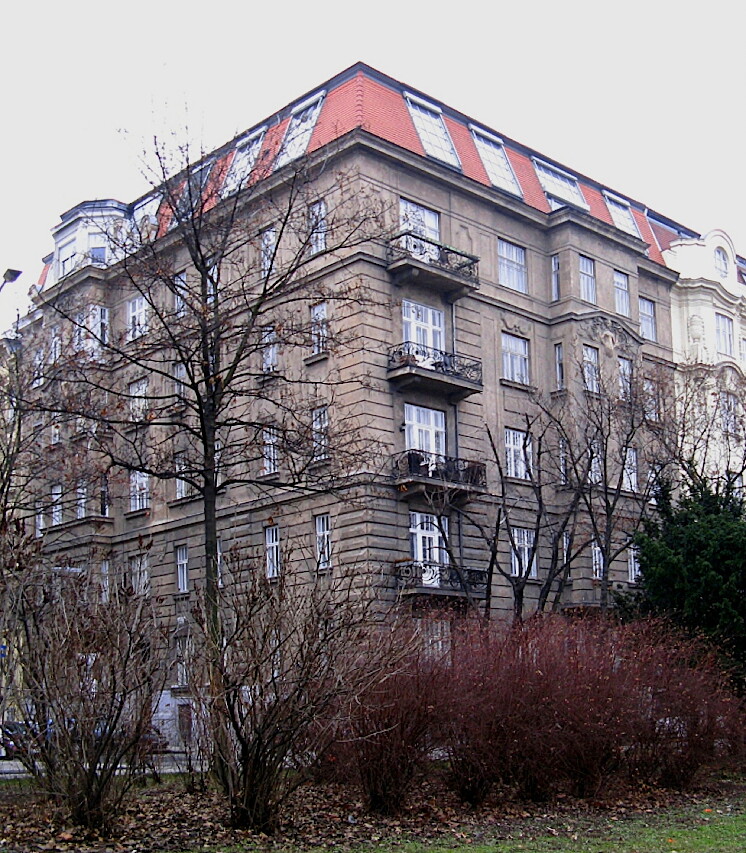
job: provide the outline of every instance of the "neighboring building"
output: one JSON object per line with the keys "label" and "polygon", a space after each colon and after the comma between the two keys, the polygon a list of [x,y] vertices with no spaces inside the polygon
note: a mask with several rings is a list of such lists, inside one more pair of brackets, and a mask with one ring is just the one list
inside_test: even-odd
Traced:
{"label": "neighboring building", "polygon": [[[213,193],[218,210],[234,203],[242,173],[283,193],[281,177],[305,156],[311,164],[326,160],[308,199],[309,255],[321,255],[336,226],[325,207],[338,191],[334,169],[343,170],[356,198],[371,197],[384,204],[388,230],[365,244],[321,258],[310,277],[321,283],[293,310],[299,332],[292,346],[277,333],[282,324],[263,326],[253,377],[257,407],[276,403],[282,387],[309,388],[309,428],[304,438],[312,470],[323,469],[346,439],[340,425],[355,422],[355,457],[333,491],[304,493],[287,487],[286,441],[271,420],[247,442],[245,455],[222,463],[246,466],[250,481],[220,496],[218,532],[223,553],[236,544],[249,548],[270,579],[282,572],[284,559],[303,560],[320,573],[353,563],[376,578],[383,601],[406,600],[415,614],[441,612],[437,631],[445,631],[454,608],[486,598],[490,554],[477,522],[490,527],[499,492],[511,489],[511,530],[498,537],[497,557],[508,576],[526,574],[526,609],[534,607],[550,553],[533,523],[532,450],[526,443],[526,416],[537,411],[537,392],[549,399],[577,386],[593,400],[613,381],[625,400],[632,372],[651,383],[671,374],[676,363],[709,362],[719,353],[739,369],[746,350],[746,325],[741,322],[744,264],[720,231],[703,238],[610,189],[363,65],[354,65],[196,165],[179,193]],[[107,479],[83,475],[94,442],[79,417],[43,425],[47,442],[35,524],[54,560],[98,565],[103,590],[123,573],[136,591],[159,595],[176,620],[186,621],[194,588],[205,570],[199,531],[201,508],[188,482],[188,448],[173,451],[174,477],[158,479],[142,471],[111,470]],[[127,229],[172,258],[168,272],[174,324],[180,315],[178,275],[190,275],[168,207],[158,190],[129,205],[112,200],[84,202],[61,216],[33,310],[21,324],[41,394],[66,347],[95,360],[98,350],[146,347],[151,330],[147,304],[125,278]],[[144,348],[140,371],[121,358],[112,362],[111,381],[130,400],[114,414],[136,449],[158,401],[177,405],[187,380],[185,366]],[[559,597],[564,606],[595,606],[605,558],[614,588],[635,582],[636,564],[627,533],[617,531],[613,549],[587,535],[566,553],[573,564]],[[240,214],[257,226],[256,267],[269,272],[277,245],[272,216],[262,193]],[[623,448],[620,487],[632,500],[647,473],[633,445]],[[497,571],[492,578],[492,608],[508,613],[513,603],[510,585]],[[167,718],[169,701],[179,705],[184,672],[178,667],[160,715]],[[61,294],[80,294],[77,311],[45,308]],[[334,295],[353,283],[360,288],[356,311]],[[189,642],[184,631],[175,638],[177,652]],[[599,459],[591,460],[587,475],[593,483]],[[70,471],[70,448],[80,464]],[[499,452],[494,459],[487,427]]]}

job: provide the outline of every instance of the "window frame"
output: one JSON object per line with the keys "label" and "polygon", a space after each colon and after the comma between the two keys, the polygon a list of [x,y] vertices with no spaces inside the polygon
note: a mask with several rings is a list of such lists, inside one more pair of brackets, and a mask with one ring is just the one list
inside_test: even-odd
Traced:
{"label": "window frame", "polygon": [[299,158],[306,154],[324,102],[326,90],[321,90],[294,107],[291,111],[283,139],[275,159],[274,168],[278,169]]}
{"label": "window frame", "polygon": [[469,127],[474,144],[488,178],[493,186],[520,198],[523,198],[523,193],[507,154],[503,140],[470,123]]}
{"label": "window frame", "polygon": [[505,427],[504,432],[505,460],[505,476],[514,479],[529,481],[532,475],[532,446],[530,433],[510,427]]}
{"label": "window frame", "polygon": [[322,355],[328,352],[329,329],[328,308],[328,304],[325,300],[310,306],[311,351],[313,355]]}
{"label": "window frame", "polygon": [[605,191],[603,193],[606,204],[613,223],[616,228],[641,240],[641,235],[630,204],[622,199]]}
{"label": "window frame", "polygon": [[582,344],[582,351],[583,358],[582,363],[582,369],[584,390],[588,392],[597,394],[600,393],[600,353],[599,348],[590,344]]}
{"label": "window frame", "polygon": [[182,543],[174,546],[174,551],[176,570],[176,584],[178,593],[185,593],[189,592],[189,553],[188,544]]}
{"label": "window frame", "polygon": [[511,530],[510,552],[511,576],[534,579],[538,578],[537,551],[535,547],[536,537],[536,531],[532,528],[513,526]]}
{"label": "window frame", "polygon": [[555,210],[568,205],[585,210],[590,210],[589,206],[584,196],[577,177],[566,171],[533,156],[532,160],[535,172],[552,210]]}
{"label": "window frame", "polygon": [[410,92],[404,92],[404,97],[407,104],[409,114],[420,142],[427,156],[461,171],[462,165],[459,156],[447,126],[445,122],[442,109]]}
{"label": "window frame", "polygon": [[582,300],[590,304],[597,305],[597,290],[596,263],[594,259],[582,254],[578,255],[579,262],[578,266],[579,270],[580,296]]}
{"label": "window frame", "polygon": [[331,515],[327,512],[317,514],[313,516],[314,525],[316,569],[317,573],[326,573],[332,570],[331,553]]}
{"label": "window frame", "polygon": [[716,348],[718,356],[734,359],[734,322],[732,318],[727,315],[720,312],[715,312],[716,340]]}
{"label": "window frame", "polygon": [[265,577],[269,580],[276,580],[280,577],[281,569],[280,530],[278,524],[264,526]]}
{"label": "window frame", "polygon": [[312,462],[316,463],[328,461],[330,455],[329,436],[329,406],[325,404],[312,409]]}
{"label": "window frame", "polygon": [[498,283],[502,286],[519,293],[528,294],[528,281],[527,252],[526,248],[503,238],[498,236],[497,250],[498,254]]}
{"label": "window frame", "polygon": [[[638,306],[640,325],[640,333],[642,338],[650,342],[657,342],[657,331],[656,304],[654,300],[644,296],[638,296]],[[650,306],[650,311],[643,312],[643,305]]]}
{"label": "window frame", "polygon": [[143,471],[133,470],[130,474],[129,502],[130,512],[136,512],[150,509],[150,488],[149,475]]}
{"label": "window frame", "polygon": [[615,297],[615,309],[617,314],[629,318],[631,315],[631,305],[629,279],[629,275],[619,270],[614,269],[613,274]]}
{"label": "window frame", "polygon": [[502,379],[526,386],[530,386],[530,348],[528,339],[502,330],[501,335],[502,367]]}

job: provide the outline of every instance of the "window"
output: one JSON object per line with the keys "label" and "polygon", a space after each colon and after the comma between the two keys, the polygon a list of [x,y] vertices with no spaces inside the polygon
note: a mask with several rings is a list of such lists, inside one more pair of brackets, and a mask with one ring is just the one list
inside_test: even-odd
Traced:
{"label": "window", "polygon": [[236,146],[234,155],[225,177],[222,189],[223,198],[233,194],[245,186],[260,152],[266,128],[260,128]]}
{"label": "window", "polygon": [[409,254],[418,259],[429,261],[437,261],[439,257],[439,243],[440,239],[439,214],[435,211],[400,197],[400,228],[405,233],[403,237],[404,242],[403,247]]}
{"label": "window", "polygon": [[50,348],[50,359],[52,363],[58,361],[61,355],[62,344],[59,326],[54,326],[51,333]]}
{"label": "window", "polygon": [[729,270],[729,263],[728,256],[724,249],[719,247],[714,250],[714,261],[717,274],[722,278],[726,278]]}
{"label": "window", "polygon": [[139,471],[132,471],[130,474],[130,502],[129,504],[131,512],[147,509],[150,501],[149,484],[149,477],[146,473]]}
{"label": "window", "polygon": [[63,520],[63,514],[62,501],[63,489],[61,484],[53,484],[50,489],[51,499],[51,505],[50,520],[52,526],[60,525]]}
{"label": "window", "polygon": [[603,445],[600,439],[595,438],[591,440],[589,448],[589,465],[588,476],[589,482],[593,485],[601,485],[604,478],[603,449]]}
{"label": "window", "polygon": [[280,434],[277,426],[267,426],[262,429],[262,474],[267,475],[277,474],[279,468],[279,450]]}
{"label": "window", "polygon": [[738,435],[740,431],[739,426],[739,403],[738,398],[734,393],[726,391],[719,391],[718,404],[722,431],[729,435]]}
{"label": "window", "polygon": [[331,536],[330,517],[327,513],[314,516],[315,544],[316,571],[323,572],[331,570]]}
{"label": "window", "polygon": [[630,400],[632,391],[633,367],[633,361],[629,358],[620,356],[618,359],[619,377],[619,395],[622,400]]}
{"label": "window", "polygon": [[627,550],[628,578],[629,583],[634,584],[639,582],[641,575],[639,560],[639,551],[637,547],[633,545],[630,545]]}
{"label": "window", "polygon": [[[739,354],[741,362],[746,362],[746,338],[742,337],[741,336],[739,346]],[[36,376],[36,372],[34,375]]]}
{"label": "window", "polygon": [[173,392],[179,402],[185,401],[187,389],[186,383],[187,379],[187,374],[186,365],[182,362],[176,362],[172,365],[173,385]]}
{"label": "window", "polygon": [[311,348],[314,355],[327,352],[328,338],[328,329],[327,306],[327,302],[322,302],[310,307],[311,322]]}
{"label": "window", "polygon": [[505,428],[506,476],[519,479],[530,479],[532,457],[531,442],[528,433],[515,429]]}
{"label": "window", "polygon": [[622,486],[624,490],[635,493],[638,489],[638,460],[637,449],[632,447],[625,448],[623,472],[623,481]]}
{"label": "window", "polygon": [[583,345],[583,378],[585,390],[595,393],[599,393],[600,389],[599,358],[599,350],[595,347],[588,345]]}
{"label": "window", "polygon": [[31,388],[38,388],[44,383],[45,355],[44,350],[41,348],[35,351],[33,359],[33,371],[31,383]]}
{"label": "window", "polygon": [[501,336],[502,346],[502,360],[503,378],[524,385],[528,385],[530,381],[529,368],[529,343],[526,339],[504,332]]}
{"label": "window", "polygon": [[276,228],[270,227],[261,232],[260,239],[260,254],[261,272],[264,277],[268,276],[273,268],[275,259],[276,239]]}
{"label": "window", "polygon": [[564,360],[562,343],[556,343],[554,347],[555,377],[555,384],[556,390],[563,390],[565,387]]}
{"label": "window", "polygon": [[83,481],[79,481],[76,488],[76,518],[80,520],[85,518],[87,514],[88,491],[87,484]]}
{"label": "window", "polygon": [[619,271],[615,270],[614,275],[615,301],[616,312],[621,315],[626,317],[630,317],[630,306],[629,279],[628,275]]}
{"label": "window", "polygon": [[188,469],[188,461],[186,451],[178,451],[174,453],[174,470],[176,474],[175,483],[175,499],[178,500],[188,497],[191,493],[191,485],[188,480],[179,475],[186,473]]}
{"label": "window", "polygon": [[84,349],[86,340],[86,315],[84,311],[77,312],[72,320],[73,327],[72,332],[72,347],[75,352],[79,352]]}
{"label": "window", "polygon": [[37,501],[35,504],[34,527],[35,535],[38,538],[43,535],[46,524],[45,514],[43,505],[41,501]]}
{"label": "window", "polygon": [[597,300],[595,268],[595,261],[585,256],[579,255],[580,289],[581,297],[584,301],[596,304]]}
{"label": "window", "polygon": [[101,232],[89,234],[89,240],[88,259],[92,265],[105,266],[107,259],[107,236]]}
{"label": "window", "polygon": [[402,300],[402,314],[403,336],[404,342],[416,345],[407,350],[408,354],[414,355],[419,363],[428,366],[435,356],[442,358],[444,339],[444,312],[419,303]]}
{"label": "window", "polygon": [[176,546],[175,551],[177,590],[181,593],[185,593],[189,591],[189,569],[188,546],[185,544]]}
{"label": "window", "polygon": [[305,154],[323,102],[324,92],[321,92],[294,108],[289,121],[282,144],[275,162],[275,167],[278,168]]}
{"label": "window", "polygon": [[72,272],[75,267],[77,259],[76,244],[74,239],[60,246],[58,255],[59,261],[59,277],[61,278]]}
{"label": "window", "polygon": [[261,348],[262,372],[266,374],[273,373],[277,371],[279,363],[279,350],[276,329],[272,326],[267,326],[262,328],[261,333]]}
{"label": "window", "polygon": [[58,422],[53,422],[50,427],[50,442],[52,445],[56,445],[60,443],[61,437],[61,430],[60,426]]}
{"label": "window", "polygon": [[511,554],[511,575],[518,577],[526,577],[537,578],[536,554],[534,548],[535,538],[535,531],[529,528],[513,527],[511,531],[512,535]]}
{"label": "window", "polygon": [[716,331],[717,351],[719,356],[732,358],[734,354],[734,327],[733,320],[729,317],[720,313],[716,313],[715,317],[716,321]]}
{"label": "window", "polygon": [[440,582],[440,567],[449,565],[446,537],[448,532],[447,518],[428,513],[416,512],[409,512],[410,526],[409,532],[410,538],[410,556],[413,561],[421,565],[423,586],[438,586]]}
{"label": "window", "polygon": [[474,142],[488,176],[493,185],[515,195],[522,196],[520,187],[510,164],[505,150],[501,140],[472,126],[471,131]]}
{"label": "window", "polygon": [[438,456],[444,455],[446,447],[445,412],[411,404],[405,404],[405,433],[407,449],[414,449]]}
{"label": "window", "polygon": [[615,226],[619,229],[636,237],[640,237],[640,233],[635,221],[630,205],[626,202],[622,200],[604,193],[606,203]]}
{"label": "window", "polygon": [[551,297],[552,301],[559,301],[561,293],[560,280],[560,258],[558,254],[551,255]]}
{"label": "window", "polygon": [[143,378],[129,384],[128,389],[129,405],[130,415],[133,421],[141,421],[146,418],[148,411],[148,401],[147,396],[148,386],[148,382],[147,378]]}
{"label": "window", "polygon": [[185,270],[174,274],[173,280],[174,314],[178,317],[185,317],[187,310],[187,299],[188,295],[187,280],[187,275]]}
{"label": "window", "polygon": [[224,560],[222,540],[218,539],[216,543],[216,568],[217,584],[219,588],[223,588],[225,580],[224,577]]}
{"label": "window", "polygon": [[312,254],[317,254],[326,250],[326,236],[327,232],[326,209],[326,205],[323,199],[309,205],[308,212],[309,249]]}
{"label": "window", "polygon": [[328,406],[322,406],[312,410],[312,459],[314,462],[321,461],[328,459],[329,453],[329,431]]}
{"label": "window", "polygon": [[500,284],[511,289],[524,293],[528,292],[526,257],[526,252],[524,248],[502,239],[498,239],[498,279]]}
{"label": "window", "polygon": [[575,177],[563,171],[538,160],[533,160],[537,175],[548,198],[550,206],[553,210],[563,206],[565,202],[586,209],[588,206]]}
{"label": "window", "polygon": [[99,513],[100,517],[108,517],[110,504],[109,495],[108,475],[102,473],[99,488]]}
{"label": "window", "polygon": [[[189,683],[191,664],[194,651],[194,643],[192,638],[188,635],[177,636],[175,641],[176,649],[176,682],[174,686],[181,687],[186,687]],[[190,743],[192,730],[191,705],[178,705],[178,717],[179,733],[184,743]]]}
{"label": "window", "polygon": [[593,579],[598,580],[603,579],[603,571],[604,567],[603,552],[597,541],[593,541],[591,546],[592,568],[592,573]]}
{"label": "window", "polygon": [[642,337],[650,341],[657,341],[657,329],[655,303],[650,299],[643,297],[639,297],[640,328]]}
{"label": "window", "polygon": [[144,296],[137,296],[127,302],[127,315],[128,319],[127,326],[127,339],[131,341],[136,339],[143,335],[147,332],[146,305]]}
{"label": "window", "polygon": [[139,554],[130,557],[128,562],[129,576],[129,583],[135,595],[147,595],[150,590],[150,583],[148,557],[147,554]]}
{"label": "window", "polygon": [[272,525],[264,528],[265,551],[265,570],[267,579],[278,579],[281,567],[281,561],[279,531],[279,525]]}
{"label": "window", "polygon": [[650,421],[658,422],[660,414],[660,393],[658,383],[652,378],[647,377],[643,379],[643,409],[645,417]]}
{"label": "window", "polygon": [[108,603],[110,596],[110,567],[109,560],[101,560],[99,571],[100,589],[100,599],[102,603]]}
{"label": "window", "polygon": [[427,155],[459,169],[461,164],[443,119],[441,111],[438,107],[426,103],[415,96],[407,93],[406,98],[410,114],[421,142]]}

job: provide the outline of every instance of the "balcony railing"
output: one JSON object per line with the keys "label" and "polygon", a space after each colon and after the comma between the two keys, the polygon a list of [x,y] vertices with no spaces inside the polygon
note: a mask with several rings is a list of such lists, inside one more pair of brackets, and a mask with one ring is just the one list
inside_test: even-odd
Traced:
{"label": "balcony railing", "polygon": [[471,283],[474,287],[478,286],[478,257],[465,253],[421,235],[414,231],[408,230],[400,232],[389,241],[388,250],[388,262],[392,264],[403,259],[410,259],[459,277]]}
{"label": "balcony railing", "polygon": [[437,372],[442,375],[482,385],[482,365],[480,361],[429,347],[410,341],[399,344],[389,350],[389,369],[394,369],[402,367],[417,367]]}
{"label": "balcony railing", "polygon": [[423,479],[446,484],[479,489],[486,487],[486,467],[484,463],[446,456],[415,449],[410,449],[394,457],[394,477],[400,481],[410,479]]}
{"label": "balcony railing", "polygon": [[470,569],[456,569],[455,567],[431,562],[419,561],[410,561],[395,564],[395,573],[398,585],[402,589],[436,592],[440,591],[468,593],[473,596],[482,597],[486,596],[487,578],[486,570]]}

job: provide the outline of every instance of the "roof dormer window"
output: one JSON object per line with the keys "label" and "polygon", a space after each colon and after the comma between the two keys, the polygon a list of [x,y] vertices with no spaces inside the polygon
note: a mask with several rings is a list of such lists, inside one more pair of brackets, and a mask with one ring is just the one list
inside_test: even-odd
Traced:
{"label": "roof dormer window", "polygon": [[257,160],[265,134],[265,128],[262,127],[237,144],[234,155],[224,181],[222,191],[222,197],[229,196],[245,186]]}
{"label": "roof dormer window", "polygon": [[512,194],[522,197],[521,189],[508,159],[504,146],[499,138],[479,129],[474,126],[470,126],[474,142],[488,176],[493,185]]}
{"label": "roof dormer window", "polygon": [[325,92],[322,91],[293,109],[275,165],[278,168],[305,154],[315,125],[320,112]]}
{"label": "roof dormer window", "polygon": [[636,237],[640,237],[640,233],[636,223],[630,206],[626,201],[606,193],[604,193],[605,200],[614,224],[619,229]]}
{"label": "roof dormer window", "polygon": [[726,251],[721,247],[717,247],[714,252],[714,258],[715,268],[719,276],[724,279],[728,276],[729,268],[729,260]]}
{"label": "roof dormer window", "polygon": [[583,195],[577,180],[574,176],[544,162],[534,158],[534,164],[537,175],[546,194],[550,207],[554,210],[561,208],[567,204],[587,210],[589,207]]}
{"label": "roof dormer window", "polygon": [[428,103],[409,93],[404,93],[411,117],[423,147],[427,155],[456,168],[461,169],[461,163],[446,126],[440,108]]}

